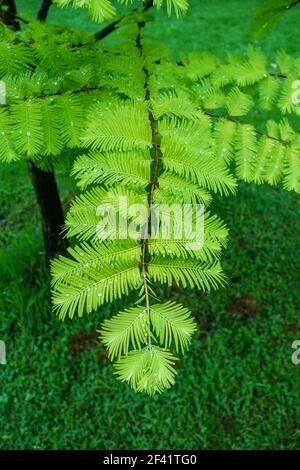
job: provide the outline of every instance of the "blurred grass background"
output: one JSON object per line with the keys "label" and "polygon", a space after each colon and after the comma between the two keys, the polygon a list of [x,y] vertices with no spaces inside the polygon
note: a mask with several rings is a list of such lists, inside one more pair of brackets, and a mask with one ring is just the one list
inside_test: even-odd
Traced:
{"label": "blurred grass background", "polygon": [[[228,288],[209,295],[194,291],[166,291],[165,295],[186,302],[198,319],[199,329],[189,353],[179,362],[177,381],[174,388],[161,396],[150,398],[136,394],[114,379],[113,370],[97,340],[95,331],[102,319],[118,310],[118,305],[103,308],[97,314],[61,323],[51,313],[48,277],[43,266],[43,249],[38,212],[25,164],[21,162],[8,165],[0,164],[0,286],[0,338],[7,344],[7,366],[0,366],[0,449],[300,449],[299,368],[291,363],[291,343],[299,337],[300,198],[279,188],[241,184],[237,197],[215,200],[215,210],[226,222],[230,229],[229,246],[223,257],[224,269],[228,277]],[[147,28],[147,32],[163,42],[176,56],[180,51],[207,50],[220,55],[245,51],[249,43],[260,46],[272,61],[281,47],[294,56],[299,53],[300,8],[294,8],[268,37],[256,42],[251,35],[252,19],[251,12],[260,0],[192,0],[189,14],[181,21],[160,14]],[[81,27],[92,32],[100,28],[90,23],[85,13],[52,7],[48,21]],[[59,184],[66,208],[74,191],[73,182],[65,176],[65,168],[63,164],[58,171]],[[40,1],[17,0],[19,13],[35,15]]]}

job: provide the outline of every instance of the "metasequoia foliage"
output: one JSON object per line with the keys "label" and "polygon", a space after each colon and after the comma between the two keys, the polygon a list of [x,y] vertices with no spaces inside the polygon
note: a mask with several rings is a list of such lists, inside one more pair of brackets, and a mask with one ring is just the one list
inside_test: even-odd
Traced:
{"label": "metasequoia foliage", "polygon": [[[200,115],[204,118],[211,118],[210,125],[217,152],[222,152],[227,164],[235,163],[238,177],[248,181],[275,183],[282,181],[286,189],[300,192],[299,169],[299,136],[294,128],[300,114],[298,81],[300,61],[280,51],[271,67],[262,53],[258,49],[249,48],[248,57],[230,57],[225,61],[206,53],[192,53],[178,64],[168,61],[166,53],[155,45],[150,52],[159,63],[150,79],[159,95],[157,103],[157,112],[162,114],[173,106],[180,117],[188,120]],[[93,39],[87,34],[62,27],[47,26],[32,22],[25,31],[16,34],[2,26],[0,46],[0,74],[6,86],[6,104],[0,105],[0,160],[8,162],[22,158],[29,158],[45,168],[49,159],[53,163],[68,148],[82,147],[81,129],[88,110],[92,103],[111,96],[124,95],[134,101],[138,90],[141,95],[142,83],[138,81],[131,62],[130,49],[122,40],[122,27],[119,32],[120,42],[117,50],[110,48]],[[265,113],[266,121],[265,128],[256,129],[254,125],[253,112],[258,109]],[[133,27],[130,22],[124,27],[128,31]],[[272,119],[275,114],[278,121]],[[138,13],[132,20],[138,18]]]}
{"label": "metasequoia foliage", "polygon": [[[207,213],[206,241],[204,249],[190,252],[186,247],[186,240],[164,240],[150,237],[143,240],[101,240],[95,229],[97,222],[97,206],[101,203],[113,203],[121,195],[132,201],[147,205],[150,213],[152,206],[163,201],[182,202],[182,197],[188,202],[200,200],[210,200],[209,191],[233,191],[236,185],[222,158],[212,165],[212,154],[209,150],[209,118],[197,112],[193,118],[184,118],[175,111],[162,109],[161,93],[155,89],[160,66],[155,64],[150,48],[148,54],[139,41],[137,46],[127,47],[128,58],[131,62],[127,69],[128,78],[125,86],[134,81],[134,95],[128,90],[129,96],[113,95],[93,105],[87,115],[85,128],[81,135],[82,142],[91,152],[76,159],[73,172],[82,188],[87,188],[74,202],[67,217],[66,230],[69,236],[76,236],[83,241],[70,250],[72,259],[61,257],[53,263],[53,303],[61,318],[90,312],[102,305],[134,290],[137,294],[132,307],[105,321],[101,330],[102,339],[112,359],[117,359],[116,368],[118,377],[129,382],[134,389],[152,394],[173,384],[175,375],[174,364],[177,358],[171,351],[171,346],[178,352],[186,350],[196,326],[191,313],[183,305],[170,302],[160,302],[155,293],[155,282],[171,284],[175,282],[205,289],[222,285],[224,281],[219,262],[219,254],[226,237],[227,230],[219,219]],[[174,182],[172,178],[176,178],[178,191],[174,193]],[[124,50],[122,61],[127,61]],[[112,63],[116,70],[119,65]]]}
{"label": "metasequoia foliage", "polygon": [[[83,8],[87,9],[89,15],[93,21],[100,22],[104,20],[111,19],[117,14],[117,9],[114,3],[118,3],[122,5],[135,4],[140,5],[144,0],[116,0],[116,2],[109,0],[53,0],[58,5],[64,7],[70,5],[76,8]],[[159,10],[160,10],[162,6],[166,6],[169,15],[174,10],[177,16],[177,17],[186,12],[188,8],[188,0],[151,0],[144,3],[147,4],[151,4]]]}
{"label": "metasequoia foliage", "polygon": [[[7,28],[2,28],[0,47],[0,72],[6,83],[7,103],[0,108],[0,159],[8,162],[21,157],[30,158],[45,166],[63,156],[67,148],[76,149],[77,156],[72,171],[81,192],[74,200],[66,218],[65,234],[75,242],[69,250],[69,257],[60,257],[52,264],[54,308],[61,319],[100,310],[104,304],[128,296],[131,305],[103,323],[101,327],[101,338],[115,364],[116,375],[136,390],[152,394],[163,391],[174,383],[176,362],[179,354],[185,353],[197,326],[192,314],[184,305],[159,298],[159,284],[189,286],[206,291],[223,286],[226,282],[220,263],[222,249],[226,246],[227,230],[225,225],[209,208],[215,194],[227,196],[236,192],[238,178],[250,182],[276,184],[281,182],[285,188],[300,193],[300,139],[294,128],[300,113],[293,85],[299,75],[300,61],[280,52],[271,67],[260,50],[249,48],[247,57],[229,57],[226,61],[205,53],[191,54],[174,63],[168,57],[168,52],[142,37],[142,15],[137,10],[118,32],[117,46],[109,47],[81,32],[33,23],[16,38]],[[152,208],[165,204],[201,204],[205,205],[204,242],[200,249],[190,249],[186,239],[165,239],[148,235],[137,240],[119,237],[109,241],[98,229],[98,205],[109,204],[113,206],[120,220],[128,216],[116,202],[124,197],[128,203],[146,205],[149,219]],[[266,126],[258,130],[254,125],[253,109],[266,113]],[[167,2],[184,10],[186,1]],[[93,5],[95,2],[72,2],[78,6]],[[277,122],[271,117],[276,108]]]}
{"label": "metasequoia foliage", "polygon": [[[153,393],[168,387],[174,383],[176,353],[185,352],[195,329],[195,321],[186,307],[157,298],[156,284],[189,286],[204,290],[215,289],[224,284],[224,277],[219,262],[222,249],[226,242],[227,229],[221,220],[207,211],[205,222],[205,238],[203,247],[198,250],[187,250],[185,240],[166,240],[149,237],[147,241],[120,240],[110,241],[100,239],[95,229],[98,221],[97,206],[101,203],[112,203],[122,196],[132,203],[148,204],[149,210],[156,204],[180,202],[193,203],[201,202],[208,208],[214,193],[229,194],[235,192],[236,181],[230,170],[233,162],[238,177],[250,181],[275,183],[282,179],[286,187],[299,191],[299,154],[297,136],[286,120],[277,123],[269,123],[266,133],[257,130],[249,123],[236,121],[236,117],[246,115],[254,105],[255,99],[248,89],[250,85],[257,86],[258,99],[261,103],[261,83],[268,81],[266,63],[260,52],[249,49],[249,58],[228,64],[206,55],[192,56],[180,65],[171,63],[165,58],[158,57],[152,47],[147,44],[143,47],[127,46],[122,56],[128,78],[118,91],[92,106],[86,117],[86,125],[80,139],[89,151],[75,161],[73,173],[83,193],[74,200],[66,221],[66,232],[69,237],[76,237],[81,241],[70,250],[70,258],[60,257],[53,265],[53,302],[60,318],[92,312],[106,303],[135,291],[132,307],[103,322],[101,336],[111,358],[116,360],[116,373],[120,379],[128,382],[135,390]],[[118,70],[119,64],[113,60],[111,72]],[[206,73],[202,77],[203,63],[207,65]],[[226,84],[217,82],[219,73]],[[274,77],[282,88],[282,79]],[[281,92],[278,88],[278,103]]]}

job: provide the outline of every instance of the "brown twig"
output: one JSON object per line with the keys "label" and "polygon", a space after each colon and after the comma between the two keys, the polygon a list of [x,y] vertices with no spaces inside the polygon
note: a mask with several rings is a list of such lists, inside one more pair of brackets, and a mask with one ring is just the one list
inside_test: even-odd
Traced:
{"label": "brown twig", "polygon": [[289,77],[288,76],[280,72],[279,73],[273,72],[269,72],[269,75],[273,77],[281,78],[285,79]]}
{"label": "brown twig", "polygon": [[286,6],[286,9],[290,10],[291,9],[297,5],[300,4],[300,0],[296,0],[294,1],[290,4]]}
{"label": "brown twig", "polygon": [[[151,105],[149,105],[149,110],[148,115],[151,128],[152,139],[152,143],[154,151],[154,156],[152,164],[152,168],[149,193],[148,197],[149,211],[149,215],[148,224],[150,219],[152,211],[153,206],[154,192],[157,186],[158,178],[158,174],[160,155],[160,146],[157,139],[158,133],[155,122],[154,116],[152,110]],[[142,251],[141,266],[141,270],[144,276],[146,275],[146,258],[148,250],[148,233],[143,233]],[[150,77],[149,71],[145,65],[143,68],[143,70],[145,77],[145,81],[144,85],[145,91],[145,101],[149,103],[150,99],[149,79]],[[143,48],[141,42],[141,29],[145,26],[145,22],[139,22],[139,28],[140,30],[136,40],[136,45],[140,52],[140,55],[143,56]]]}
{"label": "brown twig", "polygon": [[[144,84],[145,94],[145,101],[148,105],[148,113],[152,137],[152,143],[154,151],[154,155],[151,167],[151,177],[149,185],[150,185],[148,196],[148,202],[149,210],[148,219],[144,226],[142,232],[141,255],[140,272],[143,279],[145,298],[145,309],[147,316],[147,333],[148,347],[151,348],[150,314],[151,307],[150,304],[150,295],[149,282],[147,274],[148,242],[149,228],[149,224],[151,221],[153,204],[154,192],[157,186],[160,155],[160,146],[157,138],[158,134],[156,126],[155,120],[150,102],[150,93],[149,82],[150,74],[146,65],[144,65],[143,70],[145,78]],[[140,52],[140,56],[144,57],[143,47],[141,40],[141,29],[145,26],[145,22],[138,23],[139,31],[136,41],[136,46]]]}
{"label": "brown twig", "polygon": [[[216,114],[203,109],[200,110],[206,115],[213,118],[220,119],[225,119],[236,124],[240,126],[246,126],[250,124],[242,123],[231,116],[230,115]],[[288,145],[288,142],[284,140],[270,135],[259,130],[255,128],[253,128],[253,132],[254,132],[259,135],[266,137],[269,139],[277,141],[281,144],[284,145]]]}
{"label": "brown twig", "polygon": [[[114,21],[110,23],[105,27],[94,35],[95,39],[99,40],[103,39],[111,33],[115,31],[118,26],[124,19],[129,14],[128,13],[127,13],[121,17]],[[142,7],[142,11],[143,13],[149,9],[153,6],[153,0],[146,0],[143,5]],[[129,13],[130,15],[133,12],[137,12],[140,10],[137,8],[133,10]]]}
{"label": "brown twig", "polygon": [[0,104],[0,108],[10,107],[11,105],[19,103],[21,101],[26,101],[24,102],[30,101],[36,99],[46,99],[50,97],[60,96],[66,93],[74,94],[89,93],[95,91],[97,91],[103,89],[103,87],[86,87],[82,88],[73,90],[66,90],[68,91],[63,90],[54,92],[46,93],[41,93],[38,95],[29,97],[23,97],[22,100],[15,100],[8,104],[8,103],[4,104]]}

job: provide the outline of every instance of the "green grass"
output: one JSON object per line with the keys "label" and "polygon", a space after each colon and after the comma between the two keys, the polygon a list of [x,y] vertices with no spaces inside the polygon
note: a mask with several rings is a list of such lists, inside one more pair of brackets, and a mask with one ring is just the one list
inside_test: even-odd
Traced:
{"label": "green grass", "polygon": [[[0,257],[0,338],[7,343],[7,366],[0,366],[0,449],[300,449],[299,368],[291,363],[291,342],[299,337],[299,320],[300,304],[299,291],[300,239],[299,235],[300,197],[282,190],[265,186],[241,185],[237,197],[217,200],[214,208],[230,227],[230,242],[222,260],[228,277],[228,287],[210,295],[205,295],[195,291],[165,291],[165,296],[184,300],[197,317],[199,329],[190,351],[179,363],[176,386],[170,391],[152,399],[136,394],[114,379],[113,370],[96,338],[95,331],[102,319],[117,310],[117,305],[105,308],[89,317],[61,323],[51,314],[48,277],[43,266],[43,247],[38,214],[25,164],[0,165],[0,238],[2,245]],[[174,51],[204,49],[221,55],[229,51],[243,52],[252,40],[250,9],[259,2],[230,0],[226,2],[219,0],[203,1],[193,0],[189,15],[181,22],[159,16],[156,22],[148,26],[148,32],[161,39]],[[280,47],[292,54],[297,54],[300,12],[294,9],[260,45],[271,58]],[[60,16],[54,8],[50,16],[51,21],[67,21],[86,28],[85,14],[65,12]],[[62,167],[58,172],[59,183],[66,207],[73,188]],[[18,6],[32,14],[37,2],[19,0]]]}

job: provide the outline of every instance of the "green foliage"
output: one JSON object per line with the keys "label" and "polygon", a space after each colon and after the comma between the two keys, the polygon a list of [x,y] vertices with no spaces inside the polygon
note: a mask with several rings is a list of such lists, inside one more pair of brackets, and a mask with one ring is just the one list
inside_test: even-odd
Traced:
{"label": "green foliage", "polygon": [[[32,202],[32,191],[24,162],[20,160],[10,165],[0,165],[1,181],[1,239],[4,245],[0,253],[1,266],[0,337],[8,341],[13,332],[15,339],[13,348],[9,348],[9,366],[1,369],[0,411],[2,418],[1,449],[215,449],[299,449],[298,370],[287,358],[291,342],[299,328],[299,293],[295,281],[298,271],[300,250],[295,232],[300,215],[299,197],[266,185],[259,188],[243,183],[239,186],[239,197],[214,200],[214,210],[221,214],[230,228],[230,248],[223,259],[224,269],[230,276],[230,287],[209,295],[203,295],[196,290],[183,292],[173,289],[160,293],[163,299],[169,298],[186,304],[196,316],[199,329],[190,351],[180,363],[175,387],[165,395],[149,400],[141,394],[137,395],[114,380],[111,367],[93,334],[101,319],[115,313],[122,305],[107,305],[93,315],[58,323],[49,310],[47,281],[36,265],[41,264],[43,247],[38,229],[38,210]],[[193,0],[191,11],[180,34],[181,23],[161,17],[157,24],[151,26],[151,32],[169,43],[175,55],[179,49],[202,48],[223,54],[226,49],[243,50],[245,42],[250,40],[248,21],[238,22],[238,18],[246,18],[253,5],[253,0],[202,2]],[[262,44],[270,59],[280,47],[297,54],[297,22],[292,12]],[[64,168],[59,166],[57,172],[62,197],[68,199],[73,187]],[[61,22],[69,12],[52,9],[50,21]],[[36,1],[18,0],[23,9],[36,9]],[[265,115],[260,113],[256,118],[256,126],[264,130]],[[69,23],[78,24],[83,16],[73,13]],[[106,416],[105,426],[99,426],[99,416]],[[15,428],[16,416],[20,425]],[[228,41],[228,27],[232,33]],[[87,21],[81,27],[90,27]],[[214,16],[214,28],[210,27]],[[65,152],[60,160],[65,160]]]}
{"label": "green foliage", "polygon": [[[55,3],[59,6],[64,7],[70,5],[75,8],[86,8],[91,19],[96,22],[99,23],[105,20],[112,19],[117,13],[116,8],[111,0],[55,0]],[[162,6],[166,6],[168,15],[170,15],[173,9],[175,12],[177,17],[186,12],[188,8],[188,0],[153,0],[153,4],[160,10]],[[136,3],[143,4],[142,0],[134,1],[136,0],[117,0],[118,3],[127,5],[129,4]]]}
{"label": "green foliage", "polygon": [[[93,108],[87,119],[86,129],[82,136],[83,143],[94,150],[99,148],[103,152],[123,151],[136,150],[141,150],[145,149],[151,145],[151,130],[148,121],[147,107],[142,103],[121,103],[110,109],[103,109],[103,103]],[[97,119],[93,118],[97,115]]]}
{"label": "green foliage", "polygon": [[[51,315],[47,277],[39,268],[43,261],[42,239],[36,228],[39,216],[37,207],[32,202],[32,189],[25,164],[21,161],[0,166],[1,182],[2,248],[0,252],[0,279],[3,287],[0,300],[0,336],[9,345],[11,334],[15,334],[14,347],[9,349],[9,366],[1,369],[0,409],[2,422],[0,449],[100,449],[146,449],[150,448],[219,449],[298,449],[298,404],[299,395],[298,369],[289,361],[290,345],[299,327],[299,292],[296,280],[300,258],[299,243],[294,233],[300,216],[300,201],[294,193],[288,193],[266,185],[260,188],[246,184],[240,185],[238,198],[219,198],[215,203],[217,212],[223,213],[230,228],[230,247],[223,260],[224,269],[230,276],[230,287],[204,296],[196,290],[179,291],[175,289],[161,290],[161,299],[185,304],[196,318],[198,331],[193,338],[190,350],[177,364],[176,386],[164,393],[150,399],[142,394],[138,395],[116,381],[112,368],[94,331],[103,318],[109,318],[125,307],[119,303],[106,305],[92,315],[61,322]],[[63,166],[57,171],[62,195],[67,198],[71,187]],[[97,433],[91,432],[104,414],[108,416],[105,427],[100,426]],[[15,430],[15,415],[19,420],[21,429]]]}
{"label": "green foliage", "polygon": [[[292,58],[282,51],[277,54],[274,65],[276,72],[268,70],[266,60],[260,51],[249,47],[247,59],[230,56],[226,62],[215,58],[214,63],[218,63],[217,70],[208,68],[207,73],[199,79],[196,73],[191,74],[191,69],[198,67],[193,57],[187,57],[185,63],[190,77],[195,84],[194,96],[202,102],[202,110],[213,119],[213,125],[218,154],[228,163],[234,161],[238,178],[251,182],[275,184],[282,182],[285,188],[299,193],[297,181],[299,180],[298,165],[299,154],[297,150],[299,138],[291,123],[299,123],[299,67],[299,59]],[[258,106],[265,112],[276,112],[282,117],[278,123],[267,119],[264,129],[256,129],[253,125],[252,108]],[[207,63],[213,62],[211,54]],[[238,120],[235,116],[242,116],[243,120]],[[293,181],[289,178],[293,174]]]}
{"label": "green foliage", "polygon": [[[32,24],[19,38],[21,44],[20,51],[13,53],[3,71],[7,81],[7,103],[1,110],[0,121],[3,131],[1,158],[9,162],[18,155],[38,161],[61,155],[68,148],[80,148],[83,154],[75,161],[73,171],[82,192],[74,201],[67,216],[65,230],[67,235],[79,240],[69,251],[71,258],[61,257],[53,263],[53,305],[60,318],[89,313],[108,303],[129,295],[134,306],[104,323],[102,337],[112,358],[117,357],[116,369],[119,379],[128,382],[135,390],[153,394],[173,385],[175,373],[173,349],[178,353],[187,350],[194,327],[189,311],[175,303],[159,304],[159,284],[188,287],[209,291],[225,284],[225,278],[220,263],[220,255],[228,233],[224,225],[215,215],[206,215],[203,245],[196,249],[187,249],[187,239],[167,239],[150,234],[146,242],[141,236],[135,241],[116,236],[116,240],[107,241],[98,211],[99,204],[112,207],[118,218],[118,226],[133,219],[117,203],[120,198],[126,198],[128,204],[143,204],[147,209],[147,225],[153,207],[173,203],[201,203],[208,207],[216,193],[226,196],[236,192],[237,178],[250,182],[276,184],[281,181],[286,189],[300,192],[299,137],[286,117],[277,123],[269,120],[263,130],[254,128],[250,112],[259,104],[262,109],[271,110],[276,106],[282,115],[299,115],[293,87],[299,68],[299,61],[280,53],[277,60],[280,70],[275,73],[268,70],[267,62],[262,52],[250,47],[246,58],[231,57],[223,61],[209,54],[191,55],[176,64],[140,36],[140,30],[133,24],[127,28],[126,44],[106,47],[74,31]],[[102,2],[74,2],[74,6],[90,7],[94,19],[98,20],[112,14],[110,2]],[[0,54],[16,47],[14,37],[5,32],[0,48]],[[167,2],[168,11],[174,5],[176,13],[185,9],[186,1]],[[159,228],[163,228],[163,212],[158,219]],[[174,233],[178,226],[172,218]],[[141,312],[145,317],[144,322],[139,320]]]}
{"label": "green foliage", "polygon": [[15,151],[12,140],[11,135],[10,125],[10,121],[7,114],[4,109],[0,109],[0,157],[2,161],[6,162],[10,162],[18,158]]}
{"label": "green foliage", "polygon": [[[153,74],[164,73],[164,68],[173,65],[168,61],[157,67],[144,54],[130,71],[139,85],[136,90],[144,90],[145,97],[136,96],[133,101],[130,92],[124,97],[125,90],[122,84],[122,96],[117,90],[89,108],[80,140],[83,146],[93,151],[76,159],[73,172],[83,193],[75,199],[67,217],[66,230],[69,236],[76,236],[82,243],[69,250],[73,259],[61,257],[53,263],[53,303],[61,318],[87,313],[132,291],[137,305],[104,322],[101,336],[112,358],[117,357],[116,370],[119,378],[129,383],[135,390],[150,393],[159,392],[173,384],[175,375],[174,364],[176,358],[166,349],[174,347],[177,353],[186,351],[196,326],[187,309],[174,303],[161,304],[153,303],[157,283],[196,287],[203,290],[212,290],[225,283],[219,261],[220,253],[228,231],[216,216],[206,215],[206,227],[203,246],[196,249],[188,249],[188,240],[173,240],[151,235],[147,240],[132,241],[119,239],[107,242],[104,234],[97,229],[100,219],[96,209],[101,204],[111,204],[119,218],[131,219],[117,203],[120,196],[126,197],[127,203],[141,203],[149,209],[152,204],[162,205],[171,200],[181,202],[182,194],[187,202],[205,201],[208,205],[212,199],[211,192],[229,193],[235,190],[236,182],[231,175],[224,159],[213,160],[214,152],[211,148],[212,136],[209,118],[195,108],[194,112],[188,112],[190,100],[187,86],[180,100],[175,93],[166,93],[151,87]],[[157,187],[153,192],[153,168],[156,164],[159,173]],[[138,49],[132,48],[129,54],[134,55]]]}
{"label": "green foliage", "polygon": [[156,346],[152,346],[150,350],[149,347],[143,349],[131,350],[127,356],[123,356],[116,364],[116,371],[120,380],[128,382],[131,387],[138,392],[144,392],[152,395],[157,392],[161,392],[166,389],[170,388],[174,383],[175,370],[174,366],[176,359],[168,350],[162,349]]}
{"label": "green foliage", "polygon": [[[104,264],[101,257],[101,264],[97,266],[97,263],[82,263],[81,260],[73,264],[73,268],[67,272],[62,273],[70,262],[64,258],[54,264],[53,268],[54,272],[58,272],[58,276],[61,280],[55,282],[54,289],[53,303],[62,320],[67,314],[72,318],[76,312],[80,317],[85,312],[89,313],[105,303],[121,297],[129,292],[130,289],[137,288],[142,286],[142,281],[138,267],[138,263],[134,255],[128,260],[123,251],[128,250],[128,244],[124,250],[117,251],[115,248],[114,255],[108,253],[107,260],[113,259],[113,264]],[[85,256],[85,252],[81,251],[79,256]],[[89,253],[91,248],[86,249]]]}
{"label": "green foliage", "polygon": [[[32,23],[20,36],[24,43],[15,44],[14,36],[5,30],[0,45],[0,54],[6,55],[7,50],[11,51],[10,59],[1,62],[3,68],[2,72],[6,85],[8,106],[1,108],[0,125],[3,129],[1,136],[2,143],[0,156],[3,161],[11,161],[22,156],[38,161],[44,156],[52,158],[62,153],[64,148],[86,146],[110,153],[109,157],[117,166],[121,156],[111,156],[111,149],[122,141],[122,150],[130,148],[129,137],[135,142],[135,149],[148,148],[151,138],[147,119],[136,119],[140,114],[145,116],[147,110],[143,103],[143,85],[140,75],[142,64],[138,52],[132,46],[122,47],[122,61],[112,48],[104,48],[101,44],[75,31]],[[191,54],[180,67],[164,58],[160,64],[153,63],[148,66],[151,71],[149,79],[153,91],[151,101],[155,118],[160,120],[164,166],[175,176],[188,178],[192,184],[200,184],[203,198],[207,200],[205,190],[227,194],[234,190],[235,184],[227,169],[229,161],[236,159],[237,176],[250,182],[259,171],[259,182],[277,183],[281,180],[287,189],[297,190],[297,184],[290,179],[289,151],[281,152],[280,164],[282,171],[273,177],[274,168],[270,164],[262,171],[254,167],[262,162],[254,157],[261,145],[261,137],[251,126],[252,109],[258,106],[269,113],[275,106],[282,115],[299,116],[297,80],[300,69],[299,61],[280,51],[276,58],[276,72],[268,70],[266,59],[260,51],[249,47],[247,58],[231,57],[224,61],[209,54]],[[285,138],[268,133],[272,137],[279,138],[288,150],[292,145],[293,163],[295,169],[295,154],[297,146],[297,134],[293,131]],[[212,135],[220,161],[216,167],[212,162],[211,153]],[[199,145],[200,135],[202,148],[201,165],[192,166]],[[141,168],[149,163],[137,161],[136,175],[139,179],[146,177]],[[112,181],[117,177],[129,184],[126,165],[121,165],[123,176],[111,175]],[[82,135],[82,122],[87,117],[86,130]],[[105,100],[106,108],[96,102]],[[118,135],[113,123],[118,122]],[[144,49],[153,54],[146,44]],[[240,122],[235,119],[239,116],[244,119]],[[100,60],[104,52],[106,61]],[[116,112],[120,118],[114,121]],[[260,133],[265,133],[265,129],[259,129]],[[129,119],[121,119],[126,114]],[[178,136],[173,139],[173,131]]]}
{"label": "green foliage", "polygon": [[189,347],[191,337],[196,329],[196,324],[194,320],[190,315],[189,310],[181,305],[176,305],[170,301],[164,304],[155,304],[151,306],[150,317],[154,330],[160,341],[164,346],[166,348],[170,348],[173,341],[177,353],[180,349],[183,351]]}

